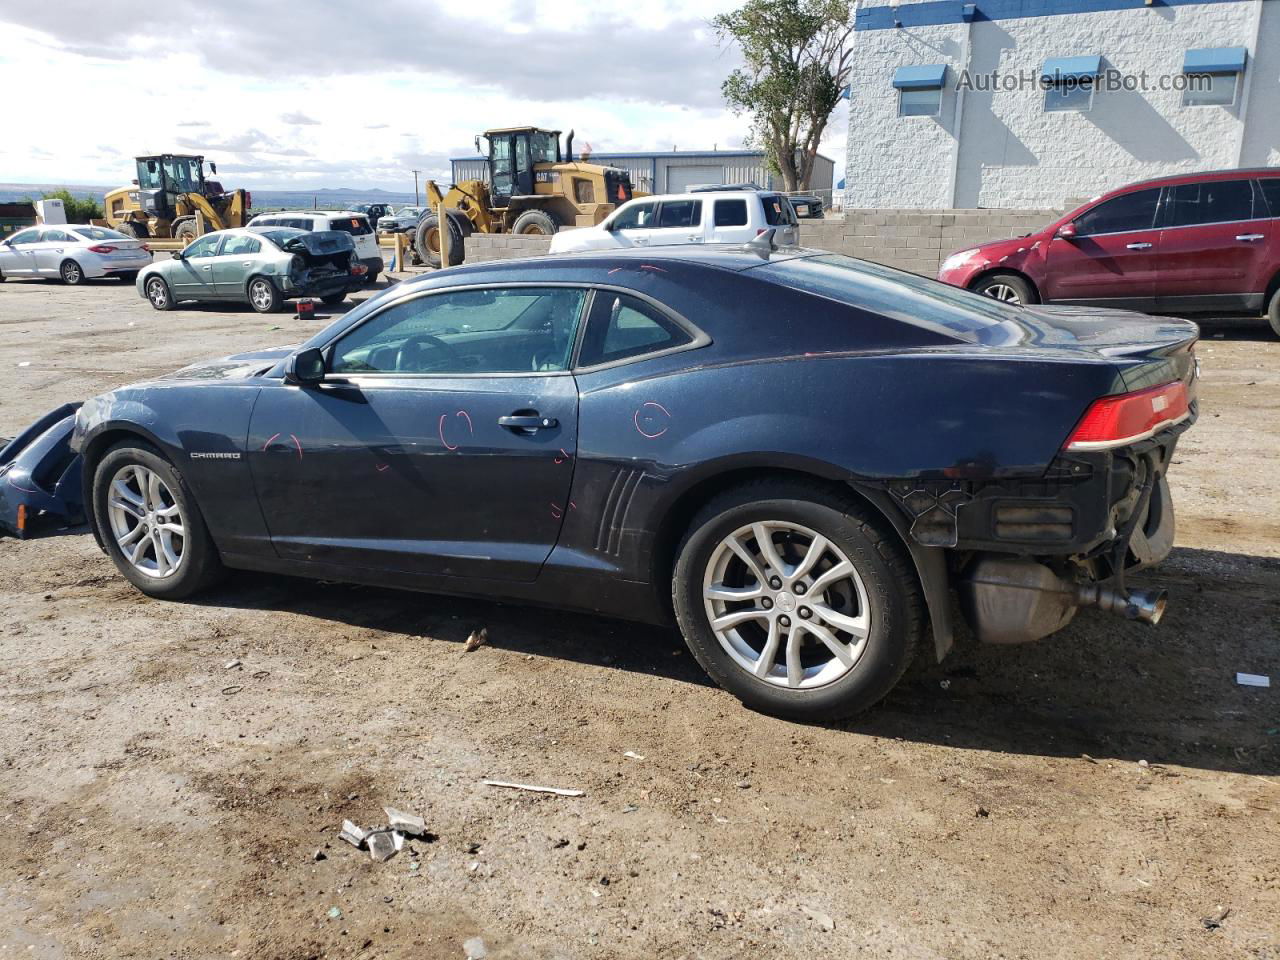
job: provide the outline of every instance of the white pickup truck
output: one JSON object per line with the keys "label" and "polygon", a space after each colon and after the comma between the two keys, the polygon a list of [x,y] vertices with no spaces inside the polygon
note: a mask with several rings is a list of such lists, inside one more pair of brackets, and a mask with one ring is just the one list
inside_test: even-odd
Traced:
{"label": "white pickup truck", "polygon": [[716,243],[746,243],[771,227],[777,230],[773,241],[779,245],[795,245],[799,238],[795,213],[785,196],[778,193],[754,190],[705,190],[699,192],[638,198],[623,204],[596,227],[560,230],[552,236],[550,252],[558,253],[651,246]]}

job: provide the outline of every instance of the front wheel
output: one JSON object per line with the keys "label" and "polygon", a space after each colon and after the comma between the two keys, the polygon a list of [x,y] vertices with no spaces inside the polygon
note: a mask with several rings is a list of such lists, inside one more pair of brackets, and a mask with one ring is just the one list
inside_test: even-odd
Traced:
{"label": "front wheel", "polygon": [[145,292],[148,300],[155,310],[166,311],[173,309],[174,304],[172,295],[166,282],[161,277],[151,277],[145,284]]}
{"label": "front wheel", "polygon": [[1039,299],[1032,285],[1025,278],[1009,273],[996,273],[983,278],[970,288],[974,292],[1014,305],[1025,305],[1038,303]]}
{"label": "front wheel", "polygon": [[62,263],[59,271],[62,282],[67,285],[73,286],[82,284],[86,278],[83,269],[76,261],[68,259]]}
{"label": "front wheel", "polygon": [[[427,265],[437,268],[441,266],[441,238],[437,214],[427,214],[421,218],[416,228],[414,244],[417,255]],[[449,266],[459,265],[464,260],[464,233],[454,217],[448,216],[449,240]]]}
{"label": "front wheel", "polygon": [[801,721],[829,721],[864,711],[887,694],[910,664],[922,631],[923,606],[919,585],[905,549],[891,532],[881,531],[856,505],[820,486],[797,482],[764,481],[724,493],[700,511],[679,550],[673,581],[673,597],[679,626],[694,657],[718,684],[755,710]]}
{"label": "front wheel", "polygon": [[1267,317],[1270,326],[1277,337],[1280,337],[1280,289],[1277,289],[1270,300]]}
{"label": "front wheel", "polygon": [[223,572],[221,561],[194,498],[182,475],[153,447],[141,440],[125,441],[111,448],[97,465],[93,480],[94,519],[100,536],[118,570],[144,593],[155,598],[182,599],[212,584]]}
{"label": "front wheel", "polygon": [[283,299],[272,282],[264,277],[257,277],[249,282],[247,289],[247,296],[250,304],[255,311],[264,314],[278,312],[282,307]]}
{"label": "front wheel", "polygon": [[549,236],[558,232],[559,225],[556,219],[548,212],[541,210],[527,210],[519,215],[513,223],[511,232],[517,235],[540,236]]}

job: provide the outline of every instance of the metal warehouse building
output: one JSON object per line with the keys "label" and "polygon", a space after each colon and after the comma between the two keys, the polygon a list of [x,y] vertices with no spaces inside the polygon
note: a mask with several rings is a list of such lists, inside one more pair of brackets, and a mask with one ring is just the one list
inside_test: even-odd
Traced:
{"label": "metal warehouse building", "polygon": [[[588,161],[621,168],[628,171],[634,189],[650,193],[681,193],[698,184],[715,184],[752,183],[772,189],[781,189],[781,179],[768,171],[764,153],[759,151],[718,151],[714,150],[641,153],[590,153]],[[453,183],[468,179],[489,179],[487,158],[476,156],[451,159]],[[816,158],[810,186],[811,191],[830,191],[833,185],[834,161],[820,154]]]}

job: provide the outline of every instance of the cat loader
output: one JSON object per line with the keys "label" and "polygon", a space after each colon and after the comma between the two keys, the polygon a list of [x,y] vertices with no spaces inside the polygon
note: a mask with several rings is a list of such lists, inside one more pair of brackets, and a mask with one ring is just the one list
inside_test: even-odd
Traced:
{"label": "cat loader", "polygon": [[[104,199],[105,220],[112,228],[139,238],[177,239],[188,245],[198,235],[197,212],[203,215],[205,231],[211,231],[244,226],[249,220],[251,195],[242,189],[225,192],[220,182],[205,179],[203,155],[164,154],[136,157],[137,178],[130,185],[108,192]],[[216,176],[216,164],[210,162],[209,171]]]}

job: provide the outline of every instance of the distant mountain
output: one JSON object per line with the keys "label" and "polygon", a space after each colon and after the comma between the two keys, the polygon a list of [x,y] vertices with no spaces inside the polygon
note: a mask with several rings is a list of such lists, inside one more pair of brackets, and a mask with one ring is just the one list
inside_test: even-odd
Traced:
{"label": "distant mountain", "polygon": [[[375,188],[366,190],[347,188],[322,188],[311,190],[251,189],[254,211],[309,208],[340,209],[356,203],[388,203],[396,206],[415,203],[414,195]],[[101,200],[106,192],[118,185],[30,184],[0,183],[0,202],[11,202],[40,197],[44,192],[66,188],[73,196]]]}

